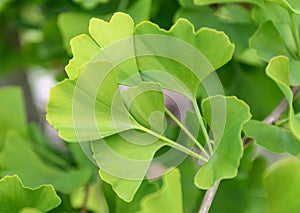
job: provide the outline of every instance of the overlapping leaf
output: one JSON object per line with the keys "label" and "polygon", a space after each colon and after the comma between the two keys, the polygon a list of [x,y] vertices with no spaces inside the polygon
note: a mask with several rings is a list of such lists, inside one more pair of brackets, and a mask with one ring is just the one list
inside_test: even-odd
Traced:
{"label": "overlapping leaf", "polygon": [[[122,45],[126,45],[126,52],[122,53],[130,58],[134,55],[133,39],[129,38],[133,36],[134,30],[134,24],[132,19],[129,15],[122,13],[115,13],[112,17],[109,23],[103,20],[94,18],[90,20],[89,31],[90,36],[83,34],[76,37],[71,40],[71,47],[73,55],[73,58],[66,67],[66,71],[70,79],[74,79],[83,68],[87,62],[93,58],[101,49],[106,47],[114,43],[124,39],[129,39],[122,43]],[[121,64],[118,69],[120,70],[119,77],[121,82],[127,78],[128,76],[136,74],[138,72],[136,66],[135,59],[131,59]],[[108,55],[107,57],[115,58],[119,58],[115,55]],[[113,54],[118,54],[117,49]],[[123,71],[124,69],[127,70],[125,74]],[[125,75],[124,77],[121,75]]]}
{"label": "overlapping leaf", "polygon": [[[135,130],[131,130],[110,136],[101,141],[92,143],[94,156],[100,168],[100,176],[107,182],[111,184],[118,195],[126,201],[130,201],[139,187],[147,171],[155,152],[161,147],[167,144],[160,140],[159,140],[159,135],[161,135],[163,130],[164,116],[164,108],[163,95],[157,84],[149,83],[144,83],[136,87],[131,88],[125,91],[123,97],[124,101],[127,106],[130,113],[143,127],[134,127],[140,131]],[[144,131],[148,129],[154,131],[158,136],[156,137]]]}
{"label": "overlapping leaf", "polygon": [[[232,178],[236,176],[240,160],[242,156],[243,150],[241,139],[242,126],[251,118],[249,107],[243,102],[234,97],[229,97],[215,96],[204,100],[202,106],[203,114],[210,126],[211,126],[214,139],[214,153],[207,163],[203,165],[197,173],[195,179],[195,184],[202,189],[207,189],[212,187],[216,181],[221,179]],[[220,112],[225,114],[219,114]],[[225,122],[223,127],[223,122]]]}
{"label": "overlapping leaf", "polygon": [[[112,65],[106,62],[100,62],[96,63],[91,63],[85,68],[86,70],[78,81],[74,80],[68,79],[58,84],[53,88],[51,89],[50,98],[47,107],[47,121],[59,130],[59,136],[68,141],[90,141],[95,140],[112,135],[118,132],[130,129],[130,119],[127,114],[124,104],[119,102],[122,102],[118,88],[116,76],[114,70],[112,73]],[[117,124],[113,119],[113,115],[118,118]],[[102,72],[98,71],[101,66]],[[112,112],[113,101],[115,102]],[[114,126],[117,125],[118,129]]]}
{"label": "overlapping leaf", "polygon": [[272,58],[266,69],[266,72],[269,77],[274,80],[286,98],[289,104],[289,112],[290,126],[291,130],[295,136],[299,139],[300,139],[300,122],[299,118],[297,118],[294,112],[293,105],[293,93],[291,89],[290,88],[291,83],[290,78],[290,73],[289,60],[287,57],[283,56],[279,56]]}
{"label": "overlapping leaf", "polygon": [[[91,37],[85,35],[81,35],[71,40],[71,45],[74,56],[66,68],[69,78],[75,78],[89,60],[93,58],[100,50],[99,46],[103,48],[111,45],[110,49],[115,48],[121,48],[127,51],[122,51],[123,56],[121,56],[117,49],[109,51],[109,58],[124,58],[121,65],[118,66],[118,78],[121,83],[129,77],[138,73],[138,69],[145,70],[149,67],[144,67],[143,59],[139,59],[139,67],[137,68],[135,59],[129,60],[124,63],[124,60],[134,56],[133,46],[135,45],[135,51],[138,52],[141,44],[133,43],[133,39],[127,39],[133,35],[155,34],[160,35],[166,35],[178,38],[192,45],[205,56],[200,57],[202,61],[200,65],[196,61],[192,62],[191,56],[187,60],[187,54],[178,51],[168,50],[165,43],[157,37],[157,40],[153,41],[157,43],[156,47],[159,46],[161,51],[167,54],[173,51],[177,58],[185,58],[187,63],[193,63],[192,66],[202,66],[202,72],[195,78],[193,73],[187,71],[186,65],[175,62],[170,63],[165,59],[161,59],[163,62],[152,59],[147,59],[150,64],[156,61],[151,68],[152,70],[156,68],[166,70],[179,79],[186,79],[185,84],[192,79],[202,78],[208,75],[213,70],[210,66],[210,62],[215,70],[230,60],[232,56],[234,48],[225,34],[211,29],[203,29],[195,33],[192,25],[187,20],[180,20],[176,22],[170,32],[166,32],[150,22],[143,22],[134,30],[134,25],[132,20],[129,16],[122,13],[116,13],[109,23],[99,19],[91,19],[89,29]],[[199,84],[199,80],[194,80],[197,82],[190,82],[187,88],[195,90],[191,85],[195,87]],[[174,67],[179,67],[185,73],[174,75],[181,72],[174,72]],[[128,45],[123,47],[113,43],[126,38],[128,42],[120,42],[119,45]],[[158,53],[151,48],[152,45],[146,47],[154,53]],[[191,46],[188,52],[193,53]],[[94,43],[92,39],[96,41],[97,45]],[[205,61],[204,57],[205,57],[209,60]],[[221,47],[222,51],[217,46]],[[205,64],[206,68],[203,68]]]}
{"label": "overlapping leaf", "polygon": [[[59,205],[61,201],[57,195],[54,189],[51,185],[42,185],[37,188],[32,188],[24,187],[21,182],[18,176],[14,175],[15,176],[7,176],[3,177],[0,181],[0,211],[3,212],[47,212],[53,209]],[[36,211],[32,211],[33,208]]]}
{"label": "overlapping leaf", "polygon": [[[229,40],[227,36],[222,32],[207,28],[203,28],[196,32],[195,31],[193,25],[188,21],[184,19],[178,19],[169,31],[161,29],[156,25],[150,22],[143,22],[136,26],[136,35],[156,35],[158,36],[148,40],[142,40],[142,44],[136,45],[136,53],[145,46],[152,55],[137,58],[138,66],[141,72],[143,80],[158,82],[162,84],[163,88],[178,92],[192,99],[197,92],[200,82],[212,72],[226,63],[231,59],[234,49],[234,45]],[[152,44],[156,42],[156,46]],[[154,70],[158,72],[153,72]]]}

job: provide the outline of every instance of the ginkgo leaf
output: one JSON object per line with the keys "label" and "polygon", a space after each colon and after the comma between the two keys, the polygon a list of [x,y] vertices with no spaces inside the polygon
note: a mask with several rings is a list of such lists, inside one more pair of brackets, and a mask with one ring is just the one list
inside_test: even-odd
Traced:
{"label": "ginkgo leaf", "polygon": [[0,212],[34,212],[27,209],[35,209],[35,212],[47,212],[55,208],[61,203],[61,199],[57,195],[54,189],[51,185],[42,185],[37,188],[24,187],[19,177],[15,175],[11,176],[7,176],[3,177],[0,181]]}
{"label": "ginkgo leaf", "polygon": [[[131,124],[128,118],[125,107],[122,103],[118,87],[117,79],[110,63],[104,62],[100,62],[96,63],[89,63],[78,80],[74,80],[68,79],[61,82],[51,89],[50,96],[47,107],[47,119],[49,123],[59,130],[59,136],[68,141],[90,141],[99,139],[116,133],[119,131],[124,131],[131,128]],[[117,121],[113,120],[113,116],[117,116]],[[112,110],[113,100],[114,102],[113,112]],[[101,72],[99,72],[99,67],[101,67]]]}
{"label": "ginkgo leaf", "polygon": [[[136,127],[137,130],[134,129],[107,137],[100,141],[96,142],[92,142],[94,157],[100,169],[99,173],[102,179],[111,184],[113,188],[120,197],[126,201],[131,201],[134,195],[142,182],[156,151],[167,143],[159,139],[159,137],[162,133],[164,120],[164,106],[163,95],[160,85],[153,83],[143,83],[138,86],[131,88],[123,92],[123,99],[128,110],[131,114],[142,127]],[[155,132],[156,136],[148,133],[147,130]]]}
{"label": "ginkgo leaf", "polygon": [[[118,66],[118,78],[121,83],[129,77],[138,73],[136,62],[134,56],[134,46],[133,42],[134,28],[134,24],[132,19],[129,15],[119,12],[113,15],[110,22],[107,22],[101,19],[93,18],[90,20],[89,27],[89,32],[90,36],[83,34],[76,37],[71,40],[71,47],[73,55],[73,58],[66,67],[66,70],[69,78],[73,79],[77,77],[79,73],[89,61],[96,57],[96,60],[100,60],[98,55],[106,57],[113,61],[116,66]],[[122,63],[116,64],[120,58],[117,49],[121,48],[126,50],[119,53],[123,56]],[[106,47],[114,50],[111,51],[105,49]],[[106,52],[105,53],[101,52],[104,48]]]}
{"label": "ginkgo leaf", "polygon": [[[232,178],[236,176],[237,174],[239,163],[243,153],[241,137],[242,126],[249,120],[251,116],[249,108],[244,102],[234,97],[213,96],[208,98],[203,101],[202,106],[203,114],[209,125],[211,126],[214,139],[214,151],[209,161],[200,168],[195,177],[195,185],[202,189],[207,189],[212,188],[216,181],[223,179]],[[223,115],[218,113],[223,112]]]}
{"label": "ginkgo leaf", "polygon": [[274,80],[286,98],[289,104],[289,114],[290,124],[291,130],[295,136],[299,139],[300,139],[300,122],[299,118],[297,118],[294,112],[293,105],[293,93],[289,86],[291,85],[290,76],[289,60],[287,57],[283,56],[278,56],[271,59],[266,69],[266,72],[269,77],[273,80]]}
{"label": "ginkgo leaf", "polygon": [[149,129],[155,128],[152,130],[162,134],[164,129],[164,110],[165,112],[164,103],[164,99],[163,95],[162,88],[160,84],[150,83],[142,83],[136,87],[132,87],[122,93],[123,100],[128,110],[137,122]]}
{"label": "ginkgo leaf", "polygon": [[[257,49],[259,55],[262,52],[266,53],[269,49],[270,53],[268,54],[273,54],[274,57],[280,54],[284,54],[292,58],[297,59],[297,42],[294,38],[293,34],[294,30],[292,26],[291,14],[284,8],[278,5],[271,2],[266,2],[264,7],[255,7],[253,13],[253,17],[257,22],[261,23],[257,31],[253,36],[254,42],[251,42],[252,38],[251,37],[250,44]],[[269,47],[267,43],[263,43],[262,38],[264,35],[264,41],[268,43],[273,42],[275,48]],[[284,46],[282,51],[278,48],[281,44]],[[276,41],[280,42],[277,44],[274,42]]]}
{"label": "ginkgo leaf", "polygon": [[[99,173],[102,179],[112,185],[115,192],[123,199],[128,202],[132,200],[144,178],[156,151],[166,144],[162,141],[156,138],[152,138],[151,140],[147,140],[150,136],[144,133],[140,132],[140,134],[133,130],[131,130],[125,133],[127,137],[122,137],[123,134],[117,134],[97,142],[92,142],[92,146],[94,154],[94,157],[100,169]],[[154,143],[147,145],[149,141]]]}
{"label": "ginkgo leaf", "polygon": [[163,176],[163,185],[161,189],[160,188],[157,192],[148,195],[143,198],[140,205],[142,209],[137,213],[143,213],[162,212],[166,212],[183,213],[182,190],[181,184],[180,173],[179,169],[173,169],[173,170],[167,173]]}
{"label": "ginkgo leaf", "polygon": [[[240,61],[249,63],[248,60],[251,59],[251,64],[252,66],[252,61],[256,62],[253,65],[257,66],[258,61],[261,65],[262,62],[258,60],[255,60],[256,54],[251,54],[251,57],[247,56],[243,56],[249,47],[248,41],[249,39],[257,29],[257,25],[253,20],[249,23],[239,23],[248,18],[244,17],[240,17],[240,15],[238,19],[231,19],[230,23],[222,20],[218,16],[218,11],[229,6],[233,4],[228,4],[220,5],[217,9],[208,5],[201,6],[193,4],[193,0],[181,0],[182,7],[177,11],[175,19],[184,18],[189,20],[194,25],[197,30],[205,27],[209,27],[225,33],[229,37],[231,42],[235,45],[234,57]],[[251,16],[251,11],[248,11],[249,16]]]}
{"label": "ginkgo leaf", "polygon": [[85,34],[83,34],[71,39],[70,43],[73,55],[73,57],[65,68],[67,74],[70,79],[72,79],[76,78],[79,73],[79,72],[88,61],[97,54],[100,49],[90,37]]}
{"label": "ginkgo leaf", "polygon": [[278,153],[282,153],[286,152],[291,154],[294,155],[298,155],[300,152],[300,141],[294,136],[292,132],[276,126],[267,124],[259,121],[251,120],[243,126],[243,131],[245,132],[245,136],[252,138],[260,145],[264,147],[270,151]]}
{"label": "ginkgo leaf", "polygon": [[[127,80],[131,76],[138,74],[138,68],[136,64],[135,54],[134,39],[133,37],[134,33],[134,23],[132,19],[128,14],[117,12],[112,17],[109,23],[104,21],[104,20],[93,18],[90,21],[89,30],[90,34],[100,47],[104,48],[108,47],[114,50],[110,53],[106,48],[105,52],[112,60],[114,65],[117,66],[118,78],[119,82],[123,82]],[[119,57],[123,59],[122,63],[118,64],[113,59],[119,60]],[[121,48],[123,51],[118,52]]]}
{"label": "ginkgo leaf", "polygon": [[[150,22],[143,22],[137,25],[135,34],[143,36],[140,43],[136,43],[136,50],[137,54],[145,48],[149,51],[148,55],[142,56],[137,58],[138,66],[141,72],[143,80],[159,82],[162,84],[163,88],[179,92],[192,99],[191,94],[194,98],[201,81],[216,69],[223,65],[231,59],[234,50],[234,46],[223,32],[219,32],[213,29],[203,28],[196,32],[192,24],[185,19],[178,19],[169,31],[161,29],[156,25]],[[147,35],[153,35],[148,39]],[[180,47],[181,51],[177,51]],[[221,46],[223,48],[216,48]],[[157,45],[152,45],[154,43]]]}

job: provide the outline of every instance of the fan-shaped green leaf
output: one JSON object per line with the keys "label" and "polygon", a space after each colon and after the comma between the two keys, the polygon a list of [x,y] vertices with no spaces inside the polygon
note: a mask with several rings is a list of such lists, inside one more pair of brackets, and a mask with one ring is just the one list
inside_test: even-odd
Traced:
{"label": "fan-shaped green leaf", "polygon": [[[203,28],[196,32],[195,31],[193,25],[185,19],[178,19],[169,31],[162,30],[156,25],[150,22],[143,22],[136,26],[136,35],[158,35],[148,42],[148,44],[146,39],[143,44],[136,45],[136,51],[138,52],[140,48],[145,47],[149,49],[152,55],[137,58],[138,66],[142,73],[143,80],[160,82],[164,88],[176,91],[185,95],[191,98],[190,94],[195,95],[197,91],[200,81],[209,75],[213,70],[218,68],[223,65],[231,59],[234,49],[233,45],[225,34],[212,29]],[[152,44],[156,42],[156,46]],[[181,51],[177,51],[180,47]],[[187,89],[190,93],[188,95]],[[159,46],[161,48],[157,50]]]}
{"label": "fan-shaped green leaf", "polygon": [[[131,88],[123,92],[122,96],[126,106],[131,114],[141,126],[140,131],[132,130],[120,133],[106,138],[101,141],[95,142],[92,143],[94,157],[100,168],[100,175],[102,179],[111,184],[118,195],[126,201],[131,201],[133,197],[140,185],[148,169],[156,151],[163,146],[167,144],[160,140],[159,137],[162,133],[164,120],[164,107],[163,94],[161,88],[158,84],[148,83],[143,83],[138,86]],[[150,131],[154,131],[157,135],[156,137],[147,133],[147,128]]]}
{"label": "fan-shaped green leaf", "polygon": [[[103,180],[111,184],[116,193],[123,199],[128,202],[132,200],[134,195],[138,189],[144,178],[156,151],[166,144],[162,141],[147,134],[142,132],[137,132],[133,129],[122,134],[118,134],[105,138],[104,140],[92,143],[94,155],[93,156],[100,168],[99,174]],[[150,145],[149,142],[153,142]]]}
{"label": "fan-shaped green leaf", "polygon": [[53,209],[59,205],[61,201],[57,195],[54,189],[51,185],[42,185],[34,189],[23,186],[18,176],[14,175],[15,176],[7,176],[3,177],[0,181],[0,212],[33,212],[27,209],[30,208],[37,210],[34,212],[47,212]]}
{"label": "fan-shaped green leaf", "polygon": [[163,185],[161,189],[154,193],[146,196],[142,199],[141,204],[141,211],[140,209],[139,213],[165,212],[183,213],[182,193],[181,184],[180,173],[179,169],[173,169],[173,170],[167,173],[163,176]]}
{"label": "fan-shaped green leaf", "polygon": [[[93,18],[90,20],[89,29],[89,33],[91,37],[84,35],[80,35],[76,37],[71,40],[71,46],[72,52],[74,56],[73,58],[66,67],[67,74],[70,78],[74,79],[83,68],[86,63],[87,63],[101,51],[101,49],[109,46],[115,44],[115,48],[119,49],[121,45],[126,45],[121,47],[127,50],[120,53],[115,49],[111,56],[109,50],[105,53],[107,57],[113,60],[114,64],[118,65],[118,71],[119,69],[118,78],[121,83],[129,77],[138,73],[138,71],[134,57],[134,46],[132,37],[134,33],[134,24],[132,18],[127,14],[118,12],[113,15],[110,22],[107,22],[101,19]],[[114,63],[118,63],[119,56],[118,54],[129,57],[122,60],[123,64],[116,64]],[[98,59],[96,57],[96,62]]]}
{"label": "fan-shaped green leaf", "polygon": [[[250,119],[251,115],[248,106],[243,102],[234,97],[230,97],[214,96],[204,100],[202,104],[203,115],[212,129],[214,140],[214,153],[207,163],[200,168],[195,177],[195,185],[202,189],[207,189],[212,187],[217,180],[235,177],[243,151],[241,137],[242,126]],[[220,111],[224,113],[224,115],[220,114]],[[223,122],[222,119],[226,119]]]}
{"label": "fan-shaped green leaf", "polygon": [[[47,119],[49,123],[59,130],[59,136],[68,141],[87,141],[96,140],[100,138],[115,134],[119,131],[123,131],[132,128],[124,104],[122,104],[115,73],[112,69],[111,63],[103,62],[99,62],[97,63],[89,63],[85,69],[85,72],[80,76],[79,80],[65,80],[51,89],[49,101],[47,107]],[[113,116],[116,116],[118,120],[114,121]],[[101,72],[99,72],[99,67],[101,67]],[[114,100],[114,105],[112,108],[113,102]],[[115,125],[117,125],[117,130]]]}
{"label": "fan-shaped green leaf", "polygon": [[[117,48],[111,53],[108,51],[104,52],[113,60],[113,63],[117,68],[119,82],[122,83],[127,80],[130,76],[137,75],[138,71],[135,58],[134,39],[133,37],[134,33],[134,23],[132,19],[128,14],[117,12],[112,17],[109,23],[103,20],[94,18],[91,19],[89,28],[90,34],[100,47],[104,48],[110,46],[110,48]],[[124,58],[124,56],[126,57],[122,64],[115,64],[119,62],[114,62],[114,59]],[[122,51],[118,51],[122,47]]]}
{"label": "fan-shaped green leaf", "polygon": [[71,43],[70,41],[73,57],[65,68],[66,71],[69,78],[72,79],[76,78],[79,72],[83,67],[92,57],[96,55],[99,50],[100,52],[100,47],[96,45],[94,41],[88,36],[84,34],[83,34],[71,39]]}
{"label": "fan-shaped green leaf", "polygon": [[[248,41],[249,39],[257,29],[256,23],[253,22],[249,23],[244,23],[242,24],[239,22],[245,18],[240,18],[235,20],[231,19],[232,21],[231,23],[225,22],[217,16],[218,14],[215,9],[209,6],[202,6],[194,5],[192,0],[183,0],[183,6],[178,11],[175,18],[185,18],[189,20],[194,25],[196,29],[200,29],[203,27],[209,27],[225,33],[229,37],[231,41],[235,46],[234,57],[237,59],[242,59],[243,62],[249,60],[249,57],[242,56],[246,53],[244,53],[249,47]],[[217,7],[221,10],[226,7],[226,5]],[[257,63],[262,61],[256,60],[254,64],[257,67]],[[252,53],[251,59],[253,60],[253,55],[257,55]],[[252,15],[248,12],[250,17]]]}

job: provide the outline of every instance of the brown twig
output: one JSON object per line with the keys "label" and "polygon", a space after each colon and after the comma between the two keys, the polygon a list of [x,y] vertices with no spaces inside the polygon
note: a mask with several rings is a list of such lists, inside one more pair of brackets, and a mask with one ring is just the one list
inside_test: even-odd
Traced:
{"label": "brown twig", "polygon": [[[277,121],[280,119],[283,114],[288,108],[289,104],[285,97],[275,108],[263,121],[265,123],[272,125]],[[208,213],[209,210],[214,199],[216,193],[218,189],[220,182],[221,181],[217,181],[213,187],[207,190],[202,202],[199,210],[198,213]],[[252,138],[243,137],[242,139],[243,145],[244,148],[248,146],[253,140]],[[294,99],[300,91],[300,86],[297,86],[292,88],[293,95]]]}
{"label": "brown twig", "polygon": [[[206,213],[208,212],[214,198],[219,186],[220,182],[221,181],[217,181],[213,187],[211,189],[207,190],[207,191],[204,198],[203,199],[202,205],[201,206],[198,212],[199,213]],[[203,205],[204,204],[206,205]]]}
{"label": "brown twig", "polygon": [[[265,123],[269,124],[273,124],[281,118],[281,117],[288,107],[288,102],[286,98],[284,98],[277,106],[272,112],[271,114],[266,117],[263,121]],[[294,100],[300,89],[300,86],[296,86],[298,87],[293,87],[292,89]]]}

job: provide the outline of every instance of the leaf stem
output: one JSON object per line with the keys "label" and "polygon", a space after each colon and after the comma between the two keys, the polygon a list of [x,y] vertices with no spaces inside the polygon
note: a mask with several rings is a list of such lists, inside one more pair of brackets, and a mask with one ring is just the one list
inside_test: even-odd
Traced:
{"label": "leaf stem", "polygon": [[166,108],[165,107],[165,111],[176,124],[183,130],[186,134],[198,147],[203,153],[204,154],[205,154],[207,158],[211,158],[210,157],[209,155],[201,144],[192,134],[182,123],[182,122],[177,119],[176,116],[175,116]]}
{"label": "leaf stem", "polygon": [[209,160],[204,157],[195,152],[180,144],[173,141],[166,137],[151,130],[140,125],[139,124],[139,129],[159,139],[160,139],[176,149],[191,156],[203,161],[204,163],[209,162],[207,161]]}
{"label": "leaf stem", "polygon": [[203,132],[205,140],[209,150],[210,154],[213,155],[213,148],[211,144],[210,139],[206,130],[201,114],[196,101],[193,101],[192,103],[196,113],[200,126],[202,132]]}

